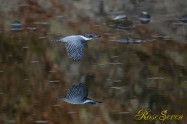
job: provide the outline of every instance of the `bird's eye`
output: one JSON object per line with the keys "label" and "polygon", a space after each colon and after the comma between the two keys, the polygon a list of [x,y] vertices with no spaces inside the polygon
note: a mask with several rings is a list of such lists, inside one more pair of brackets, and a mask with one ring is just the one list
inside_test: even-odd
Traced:
{"label": "bird's eye", "polygon": [[86,34],[85,37],[89,38],[93,38],[95,36],[91,34]]}

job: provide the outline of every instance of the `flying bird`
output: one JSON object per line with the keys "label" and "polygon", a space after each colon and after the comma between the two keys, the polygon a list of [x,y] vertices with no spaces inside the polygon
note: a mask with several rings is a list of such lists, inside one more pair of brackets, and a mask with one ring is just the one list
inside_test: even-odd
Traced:
{"label": "flying bird", "polygon": [[187,23],[187,15],[184,15],[180,17],[179,20],[180,21],[183,23]]}
{"label": "flying bird", "polygon": [[149,13],[144,11],[145,12],[141,12],[139,19],[142,24],[148,24],[150,22],[151,16]]}
{"label": "flying bird", "polygon": [[119,15],[115,17],[114,16],[113,20],[119,20],[117,21],[121,20],[119,21],[127,20],[128,19],[126,15]]}
{"label": "flying bird", "polygon": [[75,35],[67,36],[63,38],[61,38],[57,40],[53,40],[53,41],[65,43],[65,47],[68,54],[70,58],[74,61],[80,61],[82,58],[84,54],[84,50],[88,45],[87,46],[87,41],[98,38],[100,37],[92,34],[86,34],[84,35]]}
{"label": "flying bird", "polygon": [[85,83],[81,83],[77,85],[73,85],[69,90],[65,98],[57,98],[57,100],[65,101],[66,102],[72,104],[91,104],[102,103],[102,102],[94,100],[87,98],[88,94],[88,88],[86,84]]}

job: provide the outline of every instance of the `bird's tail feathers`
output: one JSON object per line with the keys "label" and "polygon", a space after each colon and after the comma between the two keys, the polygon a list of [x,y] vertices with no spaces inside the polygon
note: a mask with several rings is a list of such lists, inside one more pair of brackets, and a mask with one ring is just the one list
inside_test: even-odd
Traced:
{"label": "bird's tail feathers", "polygon": [[81,83],[85,83],[86,77],[86,75],[81,76],[81,80],[80,78]]}
{"label": "bird's tail feathers", "polygon": [[66,99],[64,98],[56,98],[56,100],[64,101]]}
{"label": "bird's tail feathers", "polygon": [[61,39],[54,39],[52,40],[51,41],[51,42],[55,42],[60,43],[65,42]]}

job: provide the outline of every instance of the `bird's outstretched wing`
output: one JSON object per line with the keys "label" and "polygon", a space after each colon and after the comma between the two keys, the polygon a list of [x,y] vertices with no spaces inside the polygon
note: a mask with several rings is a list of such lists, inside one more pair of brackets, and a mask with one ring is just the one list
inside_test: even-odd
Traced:
{"label": "bird's outstretched wing", "polygon": [[73,85],[68,92],[66,98],[71,99],[83,100],[83,99],[87,98],[88,94],[88,89],[86,84],[85,83],[81,83],[77,85]]}
{"label": "bird's outstretched wing", "polygon": [[76,40],[72,41],[66,42],[65,47],[68,54],[72,59],[73,61],[77,61],[81,60],[84,54],[84,49],[87,45],[87,44],[86,40],[85,42],[80,40]]}

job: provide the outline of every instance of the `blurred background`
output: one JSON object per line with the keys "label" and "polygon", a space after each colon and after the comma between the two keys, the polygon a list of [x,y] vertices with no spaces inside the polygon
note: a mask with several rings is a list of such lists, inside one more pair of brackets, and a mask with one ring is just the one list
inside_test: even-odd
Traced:
{"label": "blurred background", "polygon": [[[19,124],[47,123],[52,124],[75,124],[79,123],[84,124],[136,124],[140,123],[145,124],[161,124],[161,121],[136,121],[134,117],[137,112],[142,109],[151,109],[153,114],[159,114],[163,109],[167,109],[169,114],[184,114],[183,121],[169,121],[164,123],[169,124],[187,124],[187,29],[187,25],[177,20],[182,16],[187,14],[187,1],[183,0],[115,0],[44,0],[0,0],[0,103],[0,123],[5,124],[10,124],[14,123]],[[74,62],[68,57],[63,44],[51,42],[52,39],[77,34],[87,34],[91,33],[102,36],[100,39],[90,41],[86,50],[82,61],[78,62]],[[86,83],[89,89],[89,97],[103,102],[102,104],[92,105],[73,105],[54,100],[57,98],[65,96],[69,88],[73,85],[79,83],[82,75],[86,75]],[[147,24],[142,24],[139,20],[140,13],[144,11],[148,12],[151,16],[151,21]],[[125,39],[141,39],[143,42],[136,44],[131,43],[127,44],[119,41]],[[115,18],[120,15],[125,15],[127,18],[119,20]]]}

